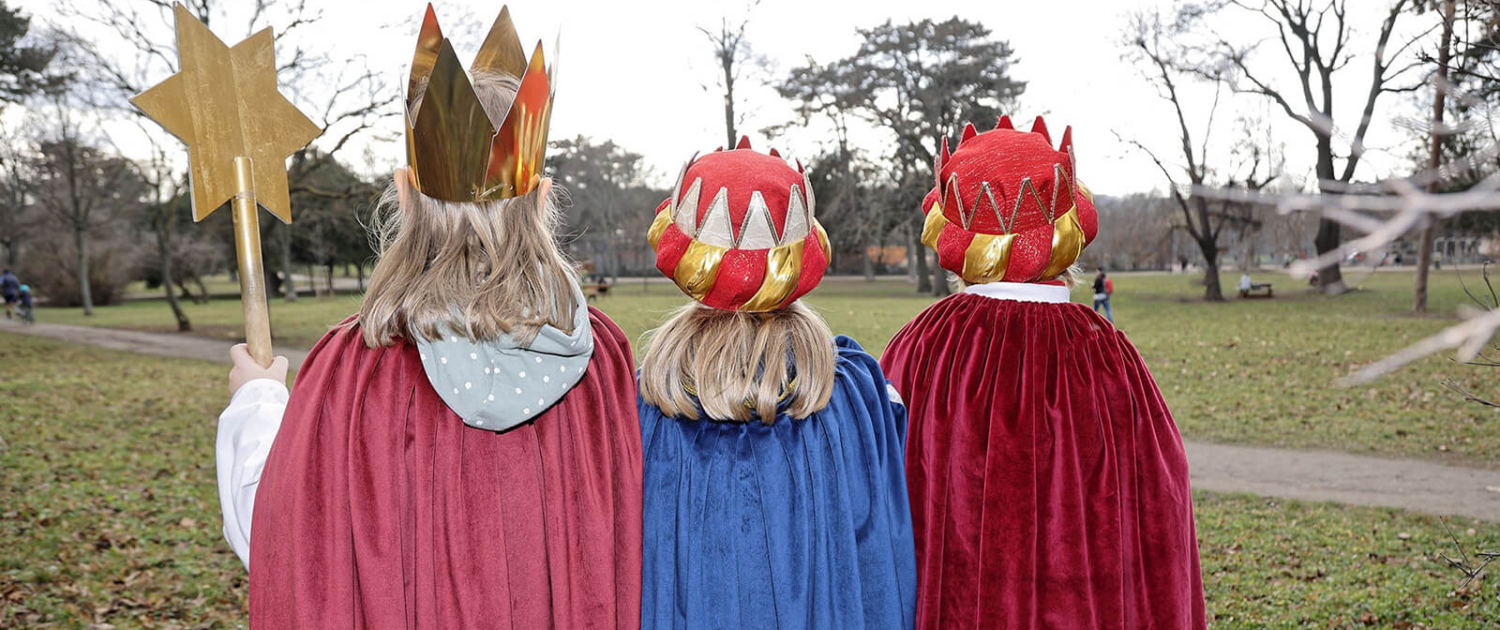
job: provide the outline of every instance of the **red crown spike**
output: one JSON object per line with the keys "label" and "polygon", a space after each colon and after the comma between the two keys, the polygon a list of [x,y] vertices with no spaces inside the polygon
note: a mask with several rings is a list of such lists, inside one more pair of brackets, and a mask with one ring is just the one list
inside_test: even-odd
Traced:
{"label": "red crown spike", "polygon": [[1071,135],[1071,126],[1066,126],[1058,150],[1059,152],[1066,153],[1070,152],[1072,144]]}
{"label": "red crown spike", "polygon": [[1007,115],[1003,115],[998,118],[996,129],[1001,129],[1014,130],[1014,126],[1009,116]]}
{"label": "red crown spike", "polygon": [[1042,116],[1038,116],[1035,120],[1030,133],[1035,133],[1040,135],[1047,141],[1050,146],[1051,143],[1050,136]]}
{"label": "red crown spike", "polygon": [[947,137],[943,137],[941,140],[941,146],[939,167],[946,165],[951,156],[951,154]]}
{"label": "red crown spike", "polygon": [[742,136],[739,141],[735,147],[736,150],[745,149],[751,149],[750,140],[749,142],[748,136]]}
{"label": "red crown spike", "polygon": [[799,159],[795,159],[797,169],[799,173],[805,173],[805,169]]}
{"label": "red crown spike", "polygon": [[958,146],[962,146],[963,142],[969,140],[977,135],[977,131],[972,123],[967,123],[962,133]]}
{"label": "red crown spike", "polygon": [[780,154],[774,147],[768,151],[769,155],[773,157],[781,158]]}

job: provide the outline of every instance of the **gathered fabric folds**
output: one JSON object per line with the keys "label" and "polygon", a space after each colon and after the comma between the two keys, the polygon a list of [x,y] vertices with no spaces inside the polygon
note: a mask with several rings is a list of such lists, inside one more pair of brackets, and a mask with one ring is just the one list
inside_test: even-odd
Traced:
{"label": "gathered fabric folds", "polygon": [[500,434],[466,426],[430,386],[415,344],[366,349],[356,324],[335,329],[316,346],[300,372],[258,488],[252,532],[249,600],[251,629],[637,629],[639,622],[642,463],[632,357],[624,334],[600,312],[589,309],[596,348],[582,380],[536,419]]}
{"label": "gathered fabric folds", "polygon": [[1142,358],[1121,332],[1083,305],[1022,302],[959,293],[930,307],[898,333],[881,360],[887,375],[906,400],[911,418],[906,458],[920,579],[916,628],[949,630],[1112,629],[1192,630],[1205,628],[1203,595],[1186,457],[1178,430]]}
{"label": "gathered fabric folds", "polygon": [[911,628],[914,614],[915,560],[902,458],[906,419],[904,407],[892,397],[879,365],[851,339],[839,336],[835,386],[828,407],[800,421],[782,415],[770,426],[756,420],[743,423],[673,418],[642,402],[640,414],[645,454],[642,628],[652,630],[706,630],[728,628],[799,630],[894,630]]}

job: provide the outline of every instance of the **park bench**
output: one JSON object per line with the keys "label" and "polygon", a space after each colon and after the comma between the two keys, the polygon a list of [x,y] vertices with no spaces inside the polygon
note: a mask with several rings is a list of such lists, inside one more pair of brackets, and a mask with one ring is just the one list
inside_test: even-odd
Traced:
{"label": "park bench", "polygon": [[1273,287],[1271,283],[1255,283],[1247,290],[1242,289],[1240,292],[1240,298],[1270,298],[1274,297],[1273,292]]}
{"label": "park bench", "polygon": [[587,301],[593,301],[599,297],[607,295],[612,285],[607,282],[595,282],[583,285],[582,289],[585,295]]}

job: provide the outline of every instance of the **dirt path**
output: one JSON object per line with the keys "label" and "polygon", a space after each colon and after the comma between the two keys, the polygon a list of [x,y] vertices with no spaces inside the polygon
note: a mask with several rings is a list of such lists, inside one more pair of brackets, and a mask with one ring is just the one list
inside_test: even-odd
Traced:
{"label": "dirt path", "polygon": [[[228,352],[233,343],[189,335],[165,334],[97,327],[44,323],[24,325],[12,321],[0,320],[0,331],[24,334],[75,343],[158,356],[197,359],[229,364]],[[287,356],[292,370],[299,369],[307,354],[307,350],[277,347],[276,354]]]}
{"label": "dirt path", "polygon": [[[1465,516],[1500,522],[1500,472],[1412,460],[1392,459],[1330,451],[1267,448],[1186,441],[1194,488],[1225,492],[1244,492],[1265,496],[1398,508],[1443,515]],[[188,358],[227,363],[228,342],[190,336],[43,323],[27,326],[0,321],[0,332],[13,332],[151,355]],[[279,347],[277,353],[287,355],[293,369],[300,368],[307,351]]]}
{"label": "dirt path", "polygon": [[1453,466],[1417,460],[1396,459],[1320,450],[1303,450],[1227,445],[1187,441],[1192,487],[1221,492],[1245,492],[1258,495],[1374,506],[1393,507],[1434,514],[1464,516],[1500,522],[1500,471]]}

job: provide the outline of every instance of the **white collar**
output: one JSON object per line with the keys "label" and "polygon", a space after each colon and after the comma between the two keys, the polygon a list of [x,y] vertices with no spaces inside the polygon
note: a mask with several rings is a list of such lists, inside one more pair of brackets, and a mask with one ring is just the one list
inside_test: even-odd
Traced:
{"label": "white collar", "polygon": [[1068,286],[1030,283],[1006,282],[994,282],[990,283],[969,285],[964,292],[995,299],[1047,303],[1070,303],[1070,290]]}

